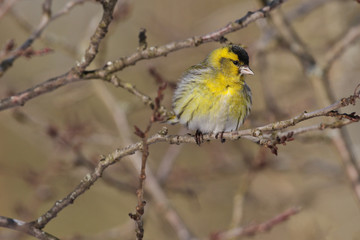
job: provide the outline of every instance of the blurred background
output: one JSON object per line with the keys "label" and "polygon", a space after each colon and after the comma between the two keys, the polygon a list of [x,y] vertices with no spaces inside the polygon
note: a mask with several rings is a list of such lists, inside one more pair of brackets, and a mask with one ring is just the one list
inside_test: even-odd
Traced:
{"label": "blurred background", "polygon": [[[343,154],[334,144],[334,129],[299,136],[285,146],[279,146],[278,156],[273,155],[270,150],[246,140],[204,143],[200,148],[194,144],[171,145],[163,143],[151,145],[148,166],[160,186],[173,210],[182,218],[185,226],[196,238],[207,239],[216,233],[240,226],[263,222],[292,207],[301,207],[301,211],[287,221],[276,226],[269,232],[256,234],[253,239],[281,239],[304,240],[360,239],[360,219],[359,198],[355,195],[343,164]],[[140,140],[134,133],[134,125],[145,130],[152,111],[126,90],[98,80],[89,80],[68,85],[29,101],[24,106],[0,112],[0,215],[30,221],[38,217],[71,191],[99,160],[101,156]],[[247,27],[226,36],[229,41],[246,46],[255,75],[246,79],[253,92],[253,111],[242,128],[256,127],[295,116],[303,112],[323,108],[328,101],[322,100],[310,70],[296,55],[279,30],[284,22],[294,31],[318,66],[324,65],[331,50],[352,28],[360,24],[360,4],[356,1],[291,0],[286,2],[268,18],[258,20]],[[160,0],[144,1],[119,0],[115,19],[95,61],[89,69],[101,67],[108,61],[134,53],[138,47],[138,35],[142,27],[146,29],[148,46],[157,46],[212,32],[262,6],[261,1],[209,0],[189,1]],[[138,166],[142,155],[133,155],[106,169],[104,177],[47,225],[44,230],[63,239],[135,239],[134,224],[127,214],[134,211],[137,201],[135,192],[138,185]],[[85,1],[48,25],[41,36],[33,45],[34,51],[50,47],[53,52],[39,56],[19,58],[0,80],[0,93],[1,99],[66,72],[79,61],[102,14],[102,7],[93,1]],[[165,57],[141,61],[117,74],[122,81],[133,84],[140,91],[152,98],[156,98],[158,85],[149,70],[154,69],[168,84],[162,104],[170,110],[173,86],[187,68],[203,60],[211,50],[222,45],[215,42],[174,52]],[[0,48],[12,39],[20,46],[40,22],[43,1],[9,1],[1,0],[0,4],[11,2],[11,6],[0,18]],[[351,95],[360,81],[360,46],[358,40],[346,47],[336,59],[325,82],[336,100]],[[147,201],[145,216],[145,239],[178,239],[177,231],[160,210],[159,204],[150,191],[145,197]],[[360,153],[360,130],[358,122],[345,127],[358,162]],[[171,134],[185,134],[189,132],[184,127],[155,123],[151,130],[151,135],[166,126]],[[34,239],[11,230],[0,228],[0,239]],[[53,1],[52,12],[57,13],[68,1]],[[342,109],[348,113],[360,111],[359,105]],[[321,122],[317,119],[298,126],[306,126]],[[150,189],[152,182],[145,182]]]}

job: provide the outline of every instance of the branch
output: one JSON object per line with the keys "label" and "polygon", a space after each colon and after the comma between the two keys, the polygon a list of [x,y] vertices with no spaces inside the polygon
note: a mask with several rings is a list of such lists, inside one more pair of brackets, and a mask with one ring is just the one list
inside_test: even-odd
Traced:
{"label": "branch", "polygon": [[65,7],[57,13],[52,16],[51,15],[51,7],[52,1],[50,0],[45,0],[43,6],[43,12],[42,17],[38,26],[37,27],[26,41],[19,47],[12,52],[12,56],[11,56],[4,60],[0,63],[0,77],[2,77],[5,72],[11,67],[16,59],[20,57],[25,50],[31,46],[36,39],[40,37],[45,28],[47,27],[49,23],[61,16],[65,15],[66,14],[75,6],[85,1],[86,0],[75,0],[71,2],[67,3]]}
{"label": "branch", "polygon": [[290,22],[311,12],[324,5],[325,4],[327,4],[336,0],[308,0],[308,1],[296,7],[288,12],[285,17]]}
{"label": "branch", "polygon": [[3,227],[11,229],[25,233],[34,237],[41,240],[59,240],[58,238],[50,234],[40,230],[31,224],[16,219],[0,216],[0,227]]}
{"label": "branch", "polygon": [[[114,86],[119,87],[120,87],[126,90],[130,93],[134,95],[140,99],[144,104],[149,106],[152,110],[155,106],[155,102],[147,95],[146,95],[140,91],[132,84],[128,82],[123,82],[120,78],[115,75],[113,75],[109,78],[106,78],[105,81],[112,83]],[[165,109],[166,108],[162,107],[162,110],[165,111]]]}
{"label": "branch", "polygon": [[300,61],[306,71],[313,68],[316,63],[315,58],[311,55],[306,46],[297,33],[292,27],[290,23],[284,16],[281,9],[277,9],[276,14],[271,15],[271,19],[276,27],[276,29],[279,33],[280,37],[280,42],[285,44],[289,49]]}
{"label": "branch", "polygon": [[[76,199],[90,188],[101,176],[106,168],[122,159],[123,157],[131,155],[138,151],[142,151],[145,144],[141,141],[130,145],[124,148],[115,150],[107,156],[102,158],[92,173],[89,173],[85,176],[77,187],[63,199],[59,200],[45,213],[34,222],[34,226],[41,229],[57,215],[61,211],[70,204],[72,204]],[[328,114],[338,109],[355,103],[355,102],[360,96],[360,91],[357,89],[355,94],[342,99],[327,107],[307,113],[305,112],[293,118],[286,120],[273,123],[257,128],[224,133],[223,136],[224,139],[233,140],[244,138],[260,144],[267,144],[267,136],[263,137],[263,133],[268,131],[273,133],[269,135],[274,139],[280,138],[282,133],[278,131],[288,127],[293,126],[305,120],[321,116],[328,117],[337,117]],[[166,135],[166,131],[160,131],[160,132],[146,139],[146,146],[160,142],[166,142],[172,144],[191,143],[195,144],[196,142],[194,136],[184,135]],[[203,139],[208,141],[217,139],[216,138],[215,134],[205,134]],[[291,130],[296,134],[304,133],[305,131],[298,132]],[[332,127],[341,127],[344,125],[335,125]],[[319,128],[320,131],[326,128]]]}
{"label": "branch", "polygon": [[[182,148],[182,146],[172,145],[170,145],[164,155],[159,165],[156,173],[156,177],[160,185],[165,185],[167,179],[169,175],[170,175],[174,165],[175,161],[181,152]],[[185,128],[181,128],[177,134],[185,134],[187,130]]]}
{"label": "branch", "polygon": [[6,1],[7,0],[0,2],[0,20],[8,11],[18,0],[8,0]]}
{"label": "branch", "polygon": [[104,68],[88,72],[84,78],[87,79],[100,78],[104,78],[108,75],[115,72],[119,71],[127,67],[135,64],[140,60],[156,58],[162,56],[166,56],[170,53],[184,48],[195,47],[205,43],[217,41],[222,41],[224,36],[228,34],[239,30],[246,27],[251,23],[261,18],[265,18],[268,13],[287,0],[273,0],[269,5],[252,12],[249,11],[245,16],[232,22],[221,28],[211,33],[206,34],[201,36],[196,36],[186,39],[182,41],[172,42],[162,46],[157,47],[153,46],[144,50],[138,51],[129,56],[120,58],[117,60],[108,62]]}
{"label": "branch", "polygon": [[[327,105],[336,100],[335,95],[329,82],[329,72],[335,60],[339,58],[352,43],[360,37],[360,27],[358,26],[353,27],[329,50],[326,59],[325,65],[321,66],[315,59],[311,52],[306,47],[299,37],[294,29],[289,22],[285,19],[279,10],[274,16],[274,24],[280,35],[280,40],[284,41],[290,50],[299,60],[303,66],[305,74],[312,84],[317,97],[318,104],[323,105]],[[347,132],[345,128],[341,128],[337,131],[334,131],[331,138],[343,161],[347,175],[350,180],[357,197],[360,201],[360,167],[356,157],[355,151]],[[272,149],[276,151],[276,148]]]}
{"label": "branch", "polygon": [[359,39],[360,35],[360,24],[349,29],[345,36],[338,41],[327,53],[326,57],[326,61],[324,65],[324,73],[327,77],[328,73],[332,66],[334,62],[340,58],[340,56],[344,54],[346,49],[347,48],[357,40]]}
{"label": "branch", "polygon": [[[156,212],[167,221],[176,233],[179,239],[182,240],[194,239],[193,235],[179,215],[171,204],[160,184],[157,180],[152,171],[148,166],[146,169],[146,181],[145,190],[149,197],[152,204],[154,204]],[[103,85],[97,86],[96,90],[100,92],[99,96],[105,105],[112,114],[113,119],[116,124],[121,141],[123,145],[131,145],[132,143],[131,139],[133,134],[130,129],[124,109],[119,105],[117,101]],[[140,154],[127,157],[136,172],[136,174],[141,171],[141,158]],[[153,113],[153,119],[157,115]],[[153,162],[151,158],[147,161]],[[154,105],[153,109],[158,108]],[[159,101],[155,100],[154,104]],[[104,175],[103,178],[107,176],[109,175]]]}
{"label": "branch", "polygon": [[213,240],[221,240],[232,239],[243,236],[250,236],[254,235],[258,233],[262,233],[268,231],[269,231],[275,226],[287,220],[292,216],[296,214],[300,211],[300,207],[293,207],[264,222],[260,224],[255,224],[243,227],[236,228],[225,232],[217,233],[211,236],[210,239]]}
{"label": "branch", "polygon": [[107,1],[103,0],[96,0],[98,1],[102,4],[103,8],[103,16],[94,33],[91,37],[90,39],[90,43],[86,51],[81,63],[80,63],[75,67],[76,71],[80,73],[84,71],[90,64],[93,60],[97,54],[99,49],[101,40],[104,38],[108,31],[109,26],[110,24],[113,19],[113,14],[114,8],[117,2],[117,0],[111,0]]}
{"label": "branch", "polygon": [[[88,55],[87,60],[79,64],[78,69],[71,70],[63,75],[55,77],[17,94],[0,100],[0,111],[18,106],[22,106],[28,101],[38,96],[52,91],[60,87],[80,80],[97,79],[102,79],[104,80],[112,74],[136,63],[141,60],[154,58],[167,55],[172,52],[185,48],[197,46],[201,44],[220,40],[227,34],[241,29],[258,19],[266,17],[267,14],[287,0],[275,0],[268,6],[266,6],[254,12],[249,12],[243,17],[235,21],[230,23],[216,31],[199,37],[193,37],[182,41],[174,42],[158,47],[151,47],[142,51],[138,51],[127,57],[121,58],[115,61],[109,61],[104,68],[91,71],[86,71],[80,76],[78,73],[79,69],[81,71],[94,56],[90,53]],[[88,49],[96,50],[97,48],[91,43]]]}
{"label": "branch", "polygon": [[[259,80],[261,81],[261,87],[262,87],[267,111],[271,117],[275,116],[284,118],[289,116],[285,113],[278,107],[274,97],[270,91],[268,91],[269,87],[270,81],[267,81],[268,75],[267,69],[268,65],[267,60],[267,56],[266,52],[268,52],[272,41],[276,40],[278,33],[277,29],[269,25],[267,21],[258,21],[257,24],[261,31],[262,35],[259,40],[249,47],[249,50],[255,47],[257,54],[256,60],[257,58],[258,63],[256,64],[262,67],[258,69],[258,74],[260,74]],[[293,21],[311,12],[325,4],[336,0],[310,0],[284,13],[284,22],[287,22],[288,25]],[[260,1],[261,5],[262,4],[267,1]],[[288,42],[292,42],[291,40]],[[255,50],[251,50],[254,52]]]}
{"label": "branch", "polygon": [[18,93],[14,95],[0,100],[0,111],[18,106],[22,106],[29,100],[41,95],[55,90],[60,87],[65,85],[71,82],[76,82],[81,80],[77,74],[73,71],[69,71],[63,75],[52,78],[42,83],[36,85],[22,92]]}
{"label": "branch", "polygon": [[142,157],[140,174],[139,179],[139,188],[137,189],[137,193],[138,203],[136,207],[136,211],[135,214],[129,213],[130,218],[134,220],[136,224],[136,236],[138,240],[142,240],[144,236],[143,220],[142,220],[145,210],[146,201],[144,199],[144,192],[145,180],[147,176],[146,171],[146,165],[149,154],[149,148],[147,142],[147,137],[150,130],[154,122],[160,120],[158,111],[160,106],[160,103],[163,99],[163,92],[166,87],[166,83],[164,83],[158,87],[158,91],[157,96],[155,99],[155,104],[152,115],[150,119],[147,127],[145,131],[141,131],[138,127],[135,126],[135,134],[142,138]]}
{"label": "branch", "polygon": [[[269,138],[277,139],[287,135],[291,132],[292,136],[315,130],[323,130],[327,128],[336,128],[341,127],[359,120],[360,117],[354,114],[341,114],[334,111],[338,109],[355,103],[360,96],[360,90],[358,86],[354,94],[347,98],[344,98],[329,106],[312,112],[299,114],[293,118],[286,120],[269,124],[261,127],[234,132],[224,133],[223,138],[231,140],[235,140],[240,138],[244,138],[262,144],[267,144],[261,140]],[[66,207],[74,202],[79,196],[87,191],[102,175],[106,168],[122,159],[123,157],[131,155],[138,151],[143,150],[143,146],[161,142],[167,142],[172,144],[189,143],[196,143],[194,137],[187,135],[177,136],[171,135],[167,135],[163,130],[158,133],[148,138],[144,144],[143,141],[129,145],[122,149],[118,149],[106,157],[103,157],[97,165],[92,173],[87,174],[76,188],[64,198],[58,201],[45,213],[35,221],[30,223],[25,223],[2,217],[0,223],[1,226],[10,228],[14,221],[16,224],[13,229],[26,232],[31,235],[35,235],[40,239],[57,239],[41,231],[41,229]],[[321,116],[340,118],[341,123],[335,122],[332,124],[321,124],[316,127],[312,126],[305,128],[304,127],[289,131],[278,131],[297,124],[308,119]],[[207,134],[203,136],[205,140],[212,140],[216,139],[215,134]],[[19,226],[27,226],[23,228]]]}
{"label": "branch", "polygon": [[[301,5],[296,7],[288,12],[284,13],[285,15],[284,17],[286,22],[290,23],[310,13],[320,7],[331,2],[337,0],[310,0]],[[264,33],[262,37],[254,44],[257,48],[263,51],[265,50],[264,48],[269,45],[270,41],[272,41],[278,34],[278,33],[277,29],[268,27],[265,28],[260,25],[259,26],[263,28]]]}
{"label": "branch", "polygon": [[144,190],[145,180],[147,176],[146,173],[146,163],[149,155],[149,151],[147,143],[147,135],[151,127],[152,123],[152,121],[150,121],[148,126],[145,132],[142,132],[140,129],[135,126],[136,130],[135,134],[141,137],[142,139],[142,157],[140,174],[139,179],[139,187],[136,192],[138,200],[138,202],[135,210],[136,210],[135,214],[129,213],[130,218],[134,220],[136,225],[136,239],[141,240],[143,239],[144,235],[143,219],[142,218],[145,212],[145,208],[146,202],[144,199]]}

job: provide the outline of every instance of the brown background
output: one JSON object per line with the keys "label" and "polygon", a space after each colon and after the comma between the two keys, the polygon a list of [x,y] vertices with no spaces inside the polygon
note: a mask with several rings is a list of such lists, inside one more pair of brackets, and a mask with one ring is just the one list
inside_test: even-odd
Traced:
{"label": "brown background", "polygon": [[[268,150],[246,140],[223,143],[216,142],[206,143],[200,147],[190,144],[181,145],[173,168],[164,188],[171,202],[194,234],[200,238],[205,238],[216,232],[228,229],[231,224],[234,200],[243,199],[241,225],[264,221],[293,206],[302,206],[302,211],[270,232],[256,235],[253,239],[331,240],[340,239],[360,239],[360,218],[359,201],[354,195],[344,170],[338,153],[326,136],[331,130],[321,134],[317,133],[308,138],[300,137],[280,149],[277,158]],[[129,132],[131,142],[140,141],[133,133],[133,124],[144,129],[152,112],[141,102],[125,90],[99,81],[87,81],[68,85],[30,101],[24,107],[0,112],[0,214],[28,221],[36,218],[73,189],[89,170],[76,164],[72,149],[50,138],[46,131],[51,126],[80,146],[86,158],[96,161],[100,154],[106,154],[126,145],[122,138]],[[185,1],[154,0],[150,1],[129,1],[123,18],[113,25],[97,60],[97,66],[101,66],[107,61],[136,52],[139,29],[146,28],[149,46],[160,45],[213,31],[259,7],[256,1],[225,1],[213,0]],[[259,26],[266,20],[260,20],[226,37],[232,42],[248,46],[251,67],[256,74],[246,79],[253,92],[253,111],[243,128],[260,126],[284,117],[271,115],[264,106],[264,91],[271,91],[281,109],[290,116],[324,107],[316,103],[316,93],[297,59],[288,51],[275,45],[275,40],[269,42],[268,67],[264,73],[255,47],[262,34]],[[18,92],[65,72],[78,61],[101,14],[100,4],[86,3],[75,8],[68,14],[51,23],[43,34],[55,38],[56,42],[36,41],[34,49],[49,47],[55,52],[44,56],[17,60],[14,65],[0,80],[0,91],[2,99],[10,92]],[[87,237],[105,233],[110,229],[120,229],[126,236],[114,239],[135,239],[132,231],[128,213],[133,212],[136,204],[135,191],[119,191],[100,180],[87,192],[48,225],[45,230],[66,240],[76,235]],[[332,1],[293,22],[293,26],[314,56],[321,64],[327,51],[352,26],[359,23],[359,3],[350,1]],[[219,47],[220,43],[210,43],[172,53],[165,57],[142,61],[121,71],[118,75],[123,81],[130,82],[147,95],[155,97],[157,86],[147,70],[152,66],[168,81],[175,82],[186,68],[201,61],[213,49]],[[360,47],[357,41],[345,51],[331,71],[331,86],[338,98],[350,96],[359,82]],[[176,235],[168,223],[160,217],[151,201],[147,202],[145,218],[145,239],[176,239]],[[10,13],[0,19],[0,46],[13,37],[19,46],[30,34],[22,29]],[[42,1],[19,1],[14,7],[14,11],[34,27],[39,23]],[[107,169],[109,173],[136,186],[137,178],[129,164],[129,158]],[[150,146],[149,166],[155,173],[170,145],[161,143]],[[128,122],[118,131],[112,114],[105,99],[109,96],[116,100]],[[346,127],[359,156],[360,132],[359,123]],[[307,1],[293,1],[284,4],[281,9],[286,13]],[[0,229],[1,239],[15,239],[12,230]],[[172,91],[169,87],[165,92],[164,105],[170,108]],[[260,160],[266,161],[265,168],[251,168],[248,163]],[[168,126],[170,134],[187,133],[178,126]],[[59,10],[67,1],[56,0],[52,11]],[[165,125],[156,123],[151,130],[153,134]],[[63,50],[62,42],[73,47],[72,51]],[[357,106],[347,108],[346,112],[360,111]],[[263,81],[267,81],[269,88],[263,89]],[[113,239],[108,236],[96,239]]]}

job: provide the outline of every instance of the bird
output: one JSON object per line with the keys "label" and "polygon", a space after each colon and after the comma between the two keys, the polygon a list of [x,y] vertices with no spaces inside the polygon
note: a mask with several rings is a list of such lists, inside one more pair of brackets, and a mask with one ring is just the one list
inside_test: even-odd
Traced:
{"label": "bird", "polygon": [[191,67],[184,72],[178,83],[173,96],[172,101],[173,114],[168,118],[168,122],[172,124],[180,123],[184,125],[190,130],[195,130],[195,141],[199,146],[203,140],[203,134],[210,133],[215,133],[216,139],[220,133],[221,142],[224,142],[223,133],[226,132],[236,131],[242,124],[251,111],[252,103],[252,96],[250,88],[245,82],[245,75],[255,75],[249,66],[249,56],[245,49],[239,45],[235,44],[230,44],[213,50],[202,62]]}

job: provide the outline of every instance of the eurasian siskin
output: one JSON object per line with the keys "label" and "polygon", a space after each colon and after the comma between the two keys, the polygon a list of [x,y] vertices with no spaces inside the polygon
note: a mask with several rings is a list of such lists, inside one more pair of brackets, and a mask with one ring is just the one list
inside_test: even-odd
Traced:
{"label": "eurasian siskin", "polygon": [[200,136],[204,133],[210,133],[221,134],[222,139],[222,133],[237,130],[243,123],[250,112],[252,104],[252,97],[250,89],[244,80],[244,75],[254,74],[249,67],[249,57],[246,51],[241,47],[237,45],[230,45],[213,50],[205,60],[200,63],[189,68],[182,76],[178,84],[173,97],[173,110],[175,115],[170,117],[168,121],[173,124],[179,122],[191,130],[196,130],[196,142],[200,144]]}

